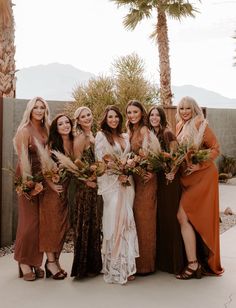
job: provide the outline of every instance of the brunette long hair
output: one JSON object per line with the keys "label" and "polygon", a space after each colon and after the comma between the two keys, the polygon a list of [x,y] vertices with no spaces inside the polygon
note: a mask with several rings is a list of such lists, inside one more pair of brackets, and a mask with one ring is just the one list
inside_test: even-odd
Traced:
{"label": "brunette long hair", "polygon": [[[166,129],[169,129],[170,131],[170,126],[167,120],[166,114],[162,106],[154,105],[156,106],[151,107],[151,108],[148,113],[148,121],[150,130],[151,130],[154,132],[158,139],[160,143],[162,148],[168,148],[170,142],[165,134],[164,134]],[[155,130],[152,126],[150,122],[150,116],[153,110],[157,110],[159,114],[160,118],[160,124],[158,134],[157,134]]]}
{"label": "brunette long hair", "polygon": [[[119,136],[122,134],[122,130],[123,118],[119,108],[114,105],[108,105],[105,110],[103,117],[100,123],[100,129],[104,134],[111,145],[114,145],[113,133]],[[107,124],[107,120],[108,112],[110,111],[112,110],[118,115],[119,119],[119,123],[116,129],[114,130]]]}
{"label": "brunette long hair", "polygon": [[73,136],[72,129],[73,125],[72,121],[67,115],[63,114],[58,114],[53,120],[50,127],[48,140],[47,143],[50,148],[50,149],[59,151],[64,154],[66,154],[65,153],[63,145],[63,140],[61,136],[58,132],[57,123],[60,118],[64,116],[69,120],[71,127],[71,131],[69,134],[69,138],[72,142],[73,138]]}
{"label": "brunette long hair", "polygon": [[163,108],[163,107],[155,105],[156,106],[151,107],[151,108],[148,113],[148,120],[149,128],[154,131],[154,130],[150,122],[150,116],[153,110],[157,110],[159,114],[160,118],[160,121],[159,134],[163,134],[164,130],[168,127],[169,127],[169,124],[167,120],[166,114]]}
{"label": "brunette long hair", "polygon": [[[126,114],[127,116],[127,111],[129,106],[134,106],[140,109],[142,114],[142,116],[140,120],[139,125],[140,127],[145,126],[149,127],[148,126],[148,122],[147,113],[143,105],[137,100],[130,100],[127,105],[126,108]],[[127,126],[127,130],[131,133],[132,136],[133,132],[133,125],[128,119],[126,125]]]}

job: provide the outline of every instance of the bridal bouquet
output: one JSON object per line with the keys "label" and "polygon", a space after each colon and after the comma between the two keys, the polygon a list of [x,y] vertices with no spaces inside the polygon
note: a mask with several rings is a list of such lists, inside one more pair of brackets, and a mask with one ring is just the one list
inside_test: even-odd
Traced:
{"label": "bridal bouquet", "polygon": [[57,151],[52,151],[52,153],[56,156],[62,167],[70,173],[78,180],[85,182],[87,181],[96,182],[97,177],[102,176],[106,170],[106,166],[104,162],[99,161],[93,162],[95,163],[89,164],[88,162],[77,159],[73,161],[68,157],[65,155]]}
{"label": "bridal bouquet", "polygon": [[43,178],[40,172],[34,175],[32,175],[32,171],[31,166],[28,155],[28,153],[25,148],[23,144],[22,146],[21,153],[21,165],[22,175],[18,176],[16,176],[14,171],[11,170],[15,177],[14,183],[16,188],[16,191],[18,195],[22,196],[22,195],[29,200],[33,200],[35,196],[42,192],[44,188],[42,183],[43,179]]}
{"label": "bridal bouquet", "polygon": [[187,153],[186,160],[188,164],[196,164],[201,163],[205,161],[209,160],[210,156],[210,149],[197,149],[194,147],[190,147]]}
{"label": "bridal bouquet", "polygon": [[170,153],[169,154],[169,159],[168,159],[166,168],[164,169],[165,173],[176,173],[179,168],[186,158],[187,157],[188,149],[186,146],[187,145],[179,145],[177,149],[174,152]]}
{"label": "bridal bouquet", "polygon": [[66,170],[56,163],[52,158],[48,150],[45,148],[35,139],[35,143],[37,148],[41,164],[41,169],[43,177],[51,181],[55,184],[61,184],[65,181],[67,177]]}
{"label": "bridal bouquet", "polygon": [[104,163],[105,161],[107,174],[123,176],[122,185],[125,186],[130,186],[131,184],[129,179],[128,176],[132,174],[133,170],[135,167],[135,161],[130,158],[127,156],[123,158],[120,158],[113,153],[111,154],[104,154],[103,159]]}
{"label": "bridal bouquet", "polygon": [[[186,154],[186,165],[188,166],[192,164],[196,165],[206,161],[209,160],[211,151],[210,149],[198,149],[197,147],[193,146],[189,146],[188,150]],[[189,171],[188,167],[187,169],[186,167],[185,174],[188,175]]]}

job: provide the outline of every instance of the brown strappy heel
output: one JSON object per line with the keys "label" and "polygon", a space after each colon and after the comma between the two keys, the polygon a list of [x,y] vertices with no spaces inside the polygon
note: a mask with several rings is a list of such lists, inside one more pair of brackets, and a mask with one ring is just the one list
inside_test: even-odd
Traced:
{"label": "brown strappy heel", "polygon": [[62,269],[59,262],[59,258],[56,258],[55,261],[58,267],[65,277],[67,277],[68,274],[67,273],[63,268]]}
{"label": "brown strappy heel", "polygon": [[[200,279],[202,278],[202,271],[201,266],[197,260],[193,260],[195,261],[189,261],[187,266],[185,267],[181,273],[182,274],[176,275],[176,277],[177,279],[186,280],[193,278]],[[191,264],[198,264],[196,270],[194,270],[188,266]]]}
{"label": "brown strappy heel", "polygon": [[46,260],[45,267],[46,274],[46,278],[50,278],[51,277],[55,280],[61,280],[65,279],[65,276],[61,270],[59,268],[59,271],[55,274],[52,273],[50,269],[49,271],[47,264],[48,266],[48,263],[53,263],[57,264],[56,261],[52,261]]}
{"label": "brown strappy heel", "polygon": [[23,272],[21,268],[20,264],[18,264],[19,272],[19,278],[22,278],[26,281],[32,281],[36,280],[36,274],[32,271],[25,274]]}

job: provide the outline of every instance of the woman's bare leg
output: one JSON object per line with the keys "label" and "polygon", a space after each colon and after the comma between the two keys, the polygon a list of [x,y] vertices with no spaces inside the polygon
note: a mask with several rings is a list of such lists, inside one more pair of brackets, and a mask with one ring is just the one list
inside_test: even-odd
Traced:
{"label": "woman's bare leg", "polygon": [[[189,262],[197,260],[196,249],[196,237],[195,232],[192,226],[189,222],[188,218],[182,206],[180,205],[177,215],[178,220],[180,224],[181,232],[183,239],[186,253],[188,262]],[[194,270],[198,267],[198,263],[192,263],[194,264],[189,264],[189,267],[193,269]]]}

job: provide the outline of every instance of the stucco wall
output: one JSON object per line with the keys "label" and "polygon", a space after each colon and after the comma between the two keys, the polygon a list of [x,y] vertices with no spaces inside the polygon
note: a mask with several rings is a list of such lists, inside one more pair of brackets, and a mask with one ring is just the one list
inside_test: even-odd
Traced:
{"label": "stucco wall", "polygon": [[212,128],[216,135],[221,146],[221,153],[230,156],[236,157],[236,109],[213,109],[209,108],[208,110],[207,108],[207,118],[209,122],[210,127]]}

